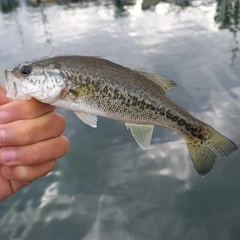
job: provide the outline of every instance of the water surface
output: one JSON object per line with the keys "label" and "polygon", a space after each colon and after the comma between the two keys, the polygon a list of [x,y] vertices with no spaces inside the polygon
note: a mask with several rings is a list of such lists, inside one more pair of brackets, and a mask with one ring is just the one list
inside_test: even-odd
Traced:
{"label": "water surface", "polygon": [[[70,240],[143,240],[182,239],[186,240],[219,239],[240,239],[240,152],[226,159],[220,159],[209,176],[202,178],[198,176],[194,169],[184,141],[180,136],[165,128],[156,127],[151,148],[146,151],[141,150],[125,127],[123,123],[100,118],[97,130],[85,125],[70,111],[57,109],[67,119],[67,128],[64,134],[71,140],[71,148],[67,155],[60,159],[54,171],[46,177],[39,179],[10,198],[0,203],[0,239],[40,240],[45,239]],[[102,56],[108,59],[132,68],[144,71],[159,73],[176,81],[177,87],[166,92],[171,98],[197,117],[206,122],[231,139],[240,147],[240,67],[239,39],[240,1],[198,1],[180,0],[163,2],[158,0],[130,1],[119,0],[91,1],[34,1],[0,0],[0,80],[4,82],[3,69],[23,61],[42,56],[56,54],[72,54]]]}

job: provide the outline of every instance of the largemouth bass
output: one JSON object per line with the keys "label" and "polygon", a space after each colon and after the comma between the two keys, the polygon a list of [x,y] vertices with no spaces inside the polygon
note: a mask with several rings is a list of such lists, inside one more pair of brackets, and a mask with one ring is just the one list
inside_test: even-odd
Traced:
{"label": "largemouth bass", "polygon": [[72,110],[85,123],[93,127],[97,127],[97,116],[106,117],[124,122],[131,132],[136,141],[142,149],[146,149],[150,146],[153,130],[155,125],[160,125],[169,128],[183,136],[187,144],[194,165],[197,171],[201,175],[206,175],[212,168],[216,159],[221,156],[224,157],[229,156],[237,151],[237,146],[231,141],[222,135],[207,124],[197,119],[189,113],[169,99],[165,93],[166,90],[176,86],[176,83],[160,75],[133,70],[99,57],[83,56],[55,56],[38,59],[20,64],[14,68],[5,70],[6,85],[7,95],[9,98],[26,100],[32,97],[42,102]]}

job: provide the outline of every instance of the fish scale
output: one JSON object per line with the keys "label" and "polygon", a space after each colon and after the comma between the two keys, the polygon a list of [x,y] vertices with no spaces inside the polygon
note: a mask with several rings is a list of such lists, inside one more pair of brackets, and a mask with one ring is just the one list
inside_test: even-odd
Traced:
{"label": "fish scale", "polygon": [[168,98],[165,93],[168,89],[176,86],[176,83],[169,79],[160,75],[133,70],[99,57],[83,56],[55,56],[53,57],[47,57],[23,63],[12,69],[5,70],[6,82],[7,96],[13,99],[27,99],[33,97],[40,101],[71,110],[85,123],[93,127],[97,127],[97,116],[106,117],[124,122],[131,132],[136,141],[142,149],[147,149],[150,145],[153,130],[155,125],[159,125],[169,128],[183,136],[186,142],[195,167],[197,171],[200,175],[206,175],[212,168],[217,158],[229,156],[237,151],[237,146],[230,140],[222,135],[207,124],[197,119],[189,113]]}

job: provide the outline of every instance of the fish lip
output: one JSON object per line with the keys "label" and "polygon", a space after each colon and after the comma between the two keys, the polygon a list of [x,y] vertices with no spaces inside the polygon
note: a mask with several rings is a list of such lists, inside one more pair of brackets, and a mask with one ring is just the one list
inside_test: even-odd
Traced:
{"label": "fish lip", "polygon": [[9,99],[14,100],[26,100],[32,98],[28,95],[23,93],[23,87],[20,79],[16,78],[12,72],[13,70],[8,68],[4,70],[5,78],[6,95]]}
{"label": "fish lip", "polygon": [[5,80],[7,80],[7,74],[13,70],[9,68],[8,68],[4,70]]}
{"label": "fish lip", "polygon": [[14,80],[13,79],[12,69],[8,68],[4,70],[5,79],[6,95],[7,97],[11,99],[15,98],[17,93],[16,84]]}
{"label": "fish lip", "polygon": [[8,68],[4,70],[5,80],[5,87],[6,85],[6,88],[9,83],[9,77],[8,77],[11,73],[12,75],[12,69]]}

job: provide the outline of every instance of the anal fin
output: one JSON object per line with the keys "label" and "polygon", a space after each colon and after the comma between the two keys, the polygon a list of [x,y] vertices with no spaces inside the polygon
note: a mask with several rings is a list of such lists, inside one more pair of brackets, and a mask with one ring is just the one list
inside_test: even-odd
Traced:
{"label": "anal fin", "polygon": [[140,147],[144,150],[145,150],[150,147],[150,143],[152,138],[153,128],[154,130],[154,125],[145,125],[133,124],[125,123],[127,128],[129,128],[133,136]]}

